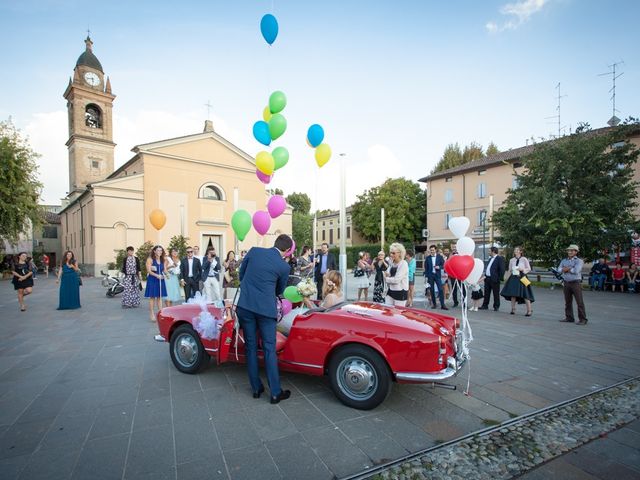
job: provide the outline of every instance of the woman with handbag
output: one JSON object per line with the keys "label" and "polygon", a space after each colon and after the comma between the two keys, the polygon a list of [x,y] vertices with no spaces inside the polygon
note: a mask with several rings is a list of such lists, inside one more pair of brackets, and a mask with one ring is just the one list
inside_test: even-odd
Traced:
{"label": "woman with handbag", "polygon": [[59,305],[58,310],[74,309],[81,308],[79,292],[80,280],[80,270],[77,264],[76,260],[72,251],[67,251],[64,255],[58,273],[56,283],[60,283],[59,298]]}
{"label": "woman with handbag", "polygon": [[530,317],[532,314],[532,304],[535,300],[532,290],[530,281],[527,276],[531,269],[528,259],[522,255],[522,251],[521,247],[514,247],[514,256],[509,263],[509,269],[510,275],[505,284],[501,292],[501,296],[511,301],[511,310],[510,314],[515,314],[515,308],[516,302],[519,304],[526,304],[527,310],[525,316]]}
{"label": "woman with handbag", "polygon": [[356,285],[358,289],[358,301],[360,301],[363,293],[364,295],[364,301],[368,301],[368,290],[370,286],[369,277],[369,273],[371,268],[368,262],[367,263],[368,253],[366,252],[359,252],[359,259],[354,270],[354,276]]}
{"label": "woman with handbag", "polygon": [[30,268],[29,264],[27,261],[27,255],[25,251],[18,254],[18,259],[15,263],[12,270],[12,281],[14,288],[17,292],[20,309],[23,313],[26,309],[26,306],[24,302],[24,297],[32,293],[34,284],[33,277],[33,272]]}
{"label": "woman with handbag", "polygon": [[140,306],[141,272],[140,264],[138,258],[134,256],[134,247],[130,246],[126,249],[127,255],[123,261],[121,271],[124,275],[123,285],[122,308],[136,308]]}

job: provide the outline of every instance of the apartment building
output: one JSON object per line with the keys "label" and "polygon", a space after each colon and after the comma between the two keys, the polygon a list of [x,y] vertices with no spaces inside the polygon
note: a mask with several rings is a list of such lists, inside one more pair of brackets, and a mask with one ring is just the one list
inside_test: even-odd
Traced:
{"label": "apartment building", "polygon": [[[428,243],[447,244],[454,242],[455,238],[448,228],[448,222],[451,217],[466,216],[471,224],[468,234],[475,242],[480,252],[485,245],[487,251],[498,233],[491,223],[491,213],[501,208],[507,197],[507,190],[517,187],[517,176],[523,172],[522,159],[534,151],[535,145],[527,145],[523,147],[508,150],[421,178],[419,182],[425,183],[427,187],[427,217]],[[637,131],[628,139],[640,147],[640,132]],[[640,183],[640,168],[636,162],[634,179]],[[609,127],[591,131],[594,134],[603,133],[611,128]],[[640,206],[635,211],[636,218],[640,218]]]}
{"label": "apartment building", "polygon": [[[340,239],[340,218],[339,211],[332,211],[317,216],[316,231],[316,244],[320,244],[326,242],[331,247],[339,245]],[[359,245],[365,244],[368,242],[353,228],[351,212],[351,207],[346,207],[346,246]]]}

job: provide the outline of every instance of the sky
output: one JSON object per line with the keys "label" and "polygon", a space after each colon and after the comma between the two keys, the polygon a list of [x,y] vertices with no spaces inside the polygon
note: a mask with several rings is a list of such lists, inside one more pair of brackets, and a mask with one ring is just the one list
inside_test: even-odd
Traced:
{"label": "sky", "polygon": [[[601,128],[612,115],[611,76],[598,76],[619,61],[616,95],[617,117],[640,116],[640,28],[640,2],[635,0],[391,1],[330,0],[319,2],[265,0],[227,1],[138,1],[82,2],[74,0],[0,0],[0,29],[4,36],[2,74],[0,78],[0,120],[12,119],[38,153],[44,203],[58,205],[68,189],[67,121],[66,102],[62,96],[90,28],[94,51],[111,81],[114,95],[115,168],[130,160],[134,145],[202,132],[209,102],[212,106],[209,117],[218,133],[254,157],[263,148],[252,136],[252,125],[260,119],[271,92],[279,89],[287,94],[287,132],[271,146],[284,146],[290,151],[290,162],[276,173],[270,187],[309,194],[315,209],[338,209],[340,162],[345,161],[347,204],[353,203],[358,195],[390,178],[404,177],[415,181],[429,174],[448,144],[477,142],[485,147],[492,141],[502,150],[523,146],[532,137],[537,140],[557,134],[557,83],[561,83],[561,131],[568,134],[582,121]],[[334,156],[320,170],[305,140],[309,125],[321,124]],[[279,36],[270,48],[260,34],[260,18],[272,12],[279,21]]]}

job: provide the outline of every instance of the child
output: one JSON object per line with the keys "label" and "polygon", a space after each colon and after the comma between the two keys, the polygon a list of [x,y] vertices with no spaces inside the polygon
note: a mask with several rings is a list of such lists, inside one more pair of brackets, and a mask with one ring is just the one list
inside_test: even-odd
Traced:
{"label": "child", "polygon": [[484,297],[483,291],[481,287],[481,283],[484,279],[484,276],[482,276],[477,283],[470,285],[471,290],[472,306],[468,309],[471,311],[478,311],[478,309],[481,305],[483,301]]}

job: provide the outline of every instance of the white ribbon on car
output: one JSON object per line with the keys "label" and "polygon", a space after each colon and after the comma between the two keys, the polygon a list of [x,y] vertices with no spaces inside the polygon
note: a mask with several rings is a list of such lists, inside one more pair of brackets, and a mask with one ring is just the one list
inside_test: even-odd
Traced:
{"label": "white ribbon on car", "polygon": [[187,304],[192,304],[200,306],[201,312],[197,316],[192,319],[192,324],[194,328],[199,334],[201,338],[209,340],[218,338],[218,336],[222,319],[216,319],[209,311],[207,307],[208,303],[206,297],[199,292],[197,292],[193,298],[188,299]]}
{"label": "white ribbon on car", "polygon": [[[469,345],[473,340],[473,336],[468,317],[468,306],[471,288],[469,283],[460,281],[456,279],[454,283],[454,288],[458,288],[460,295],[461,317],[461,323],[460,327],[462,335],[462,353],[466,360],[468,371],[467,387],[463,394],[469,396],[470,382],[470,356]],[[463,290],[463,284],[464,286],[464,293]]]}

